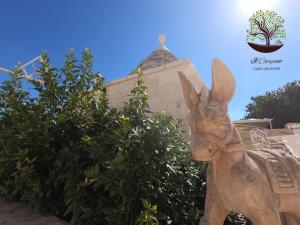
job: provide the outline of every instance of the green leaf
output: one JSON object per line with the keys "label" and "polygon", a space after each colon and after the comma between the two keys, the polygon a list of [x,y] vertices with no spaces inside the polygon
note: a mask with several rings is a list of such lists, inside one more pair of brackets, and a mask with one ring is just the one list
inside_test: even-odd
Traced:
{"label": "green leaf", "polygon": [[144,208],[149,209],[150,209],[151,204],[150,203],[148,200],[142,198],[141,200],[143,204]]}

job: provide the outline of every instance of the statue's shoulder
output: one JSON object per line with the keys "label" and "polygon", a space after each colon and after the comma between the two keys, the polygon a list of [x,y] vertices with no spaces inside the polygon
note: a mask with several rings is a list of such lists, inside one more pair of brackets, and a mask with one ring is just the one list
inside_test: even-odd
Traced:
{"label": "statue's shoulder", "polygon": [[273,160],[278,158],[281,159],[290,159],[300,162],[291,152],[284,149],[280,149],[276,148],[272,149],[268,148],[270,149],[251,150],[248,150],[247,153],[251,156],[258,159],[269,160]]}

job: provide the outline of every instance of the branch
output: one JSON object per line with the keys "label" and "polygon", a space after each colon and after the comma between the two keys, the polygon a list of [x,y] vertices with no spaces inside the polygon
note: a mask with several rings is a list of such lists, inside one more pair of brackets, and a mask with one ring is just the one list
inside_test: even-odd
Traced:
{"label": "branch", "polygon": [[[255,36],[255,37],[259,35],[263,35],[266,40],[266,34],[262,33],[258,33],[260,32],[256,33],[250,33],[250,35]],[[260,37],[256,37],[259,38],[260,40],[264,40]]]}
{"label": "branch", "polygon": [[260,35],[266,35],[263,33],[251,33],[249,34],[255,36]]}
{"label": "branch", "polygon": [[265,17],[263,16],[262,17],[263,19],[262,26],[267,32],[269,36],[270,34],[270,32],[266,25]]}
{"label": "branch", "polygon": [[270,34],[270,37],[273,37],[276,32],[276,30],[277,32],[279,28],[283,26],[281,25],[275,25],[275,27]]}
{"label": "branch", "polygon": [[254,20],[255,23],[263,33],[266,33],[263,35],[269,35],[268,31],[262,26],[262,21],[261,23],[255,18],[254,17],[255,22]]}

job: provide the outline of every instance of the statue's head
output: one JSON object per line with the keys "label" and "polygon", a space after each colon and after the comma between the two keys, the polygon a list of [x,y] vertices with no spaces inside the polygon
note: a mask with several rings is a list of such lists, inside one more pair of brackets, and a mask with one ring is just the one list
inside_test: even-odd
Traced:
{"label": "statue's head", "polygon": [[228,105],[234,94],[235,88],[235,80],[226,66],[218,59],[214,59],[212,65],[212,86],[210,91],[205,87],[202,88],[198,94],[193,86],[184,74],[180,71],[179,74],[183,90],[183,94],[189,111],[188,120],[191,130],[191,140],[190,147],[193,155],[196,160],[209,161],[215,159],[219,154],[220,150],[224,150],[226,145],[232,142],[235,130],[232,125],[228,115]]}

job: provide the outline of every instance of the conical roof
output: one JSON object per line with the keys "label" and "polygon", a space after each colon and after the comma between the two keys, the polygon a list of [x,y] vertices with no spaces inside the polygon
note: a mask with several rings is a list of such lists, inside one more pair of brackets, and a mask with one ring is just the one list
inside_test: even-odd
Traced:
{"label": "conical roof", "polygon": [[170,50],[166,48],[164,44],[165,38],[165,36],[164,35],[160,35],[159,39],[160,43],[160,47],[156,50],[154,51],[137,65],[137,67],[129,74],[131,74],[135,73],[138,68],[141,68],[142,71],[144,71],[148,69],[153,68],[172,62],[177,61],[178,59]]}

